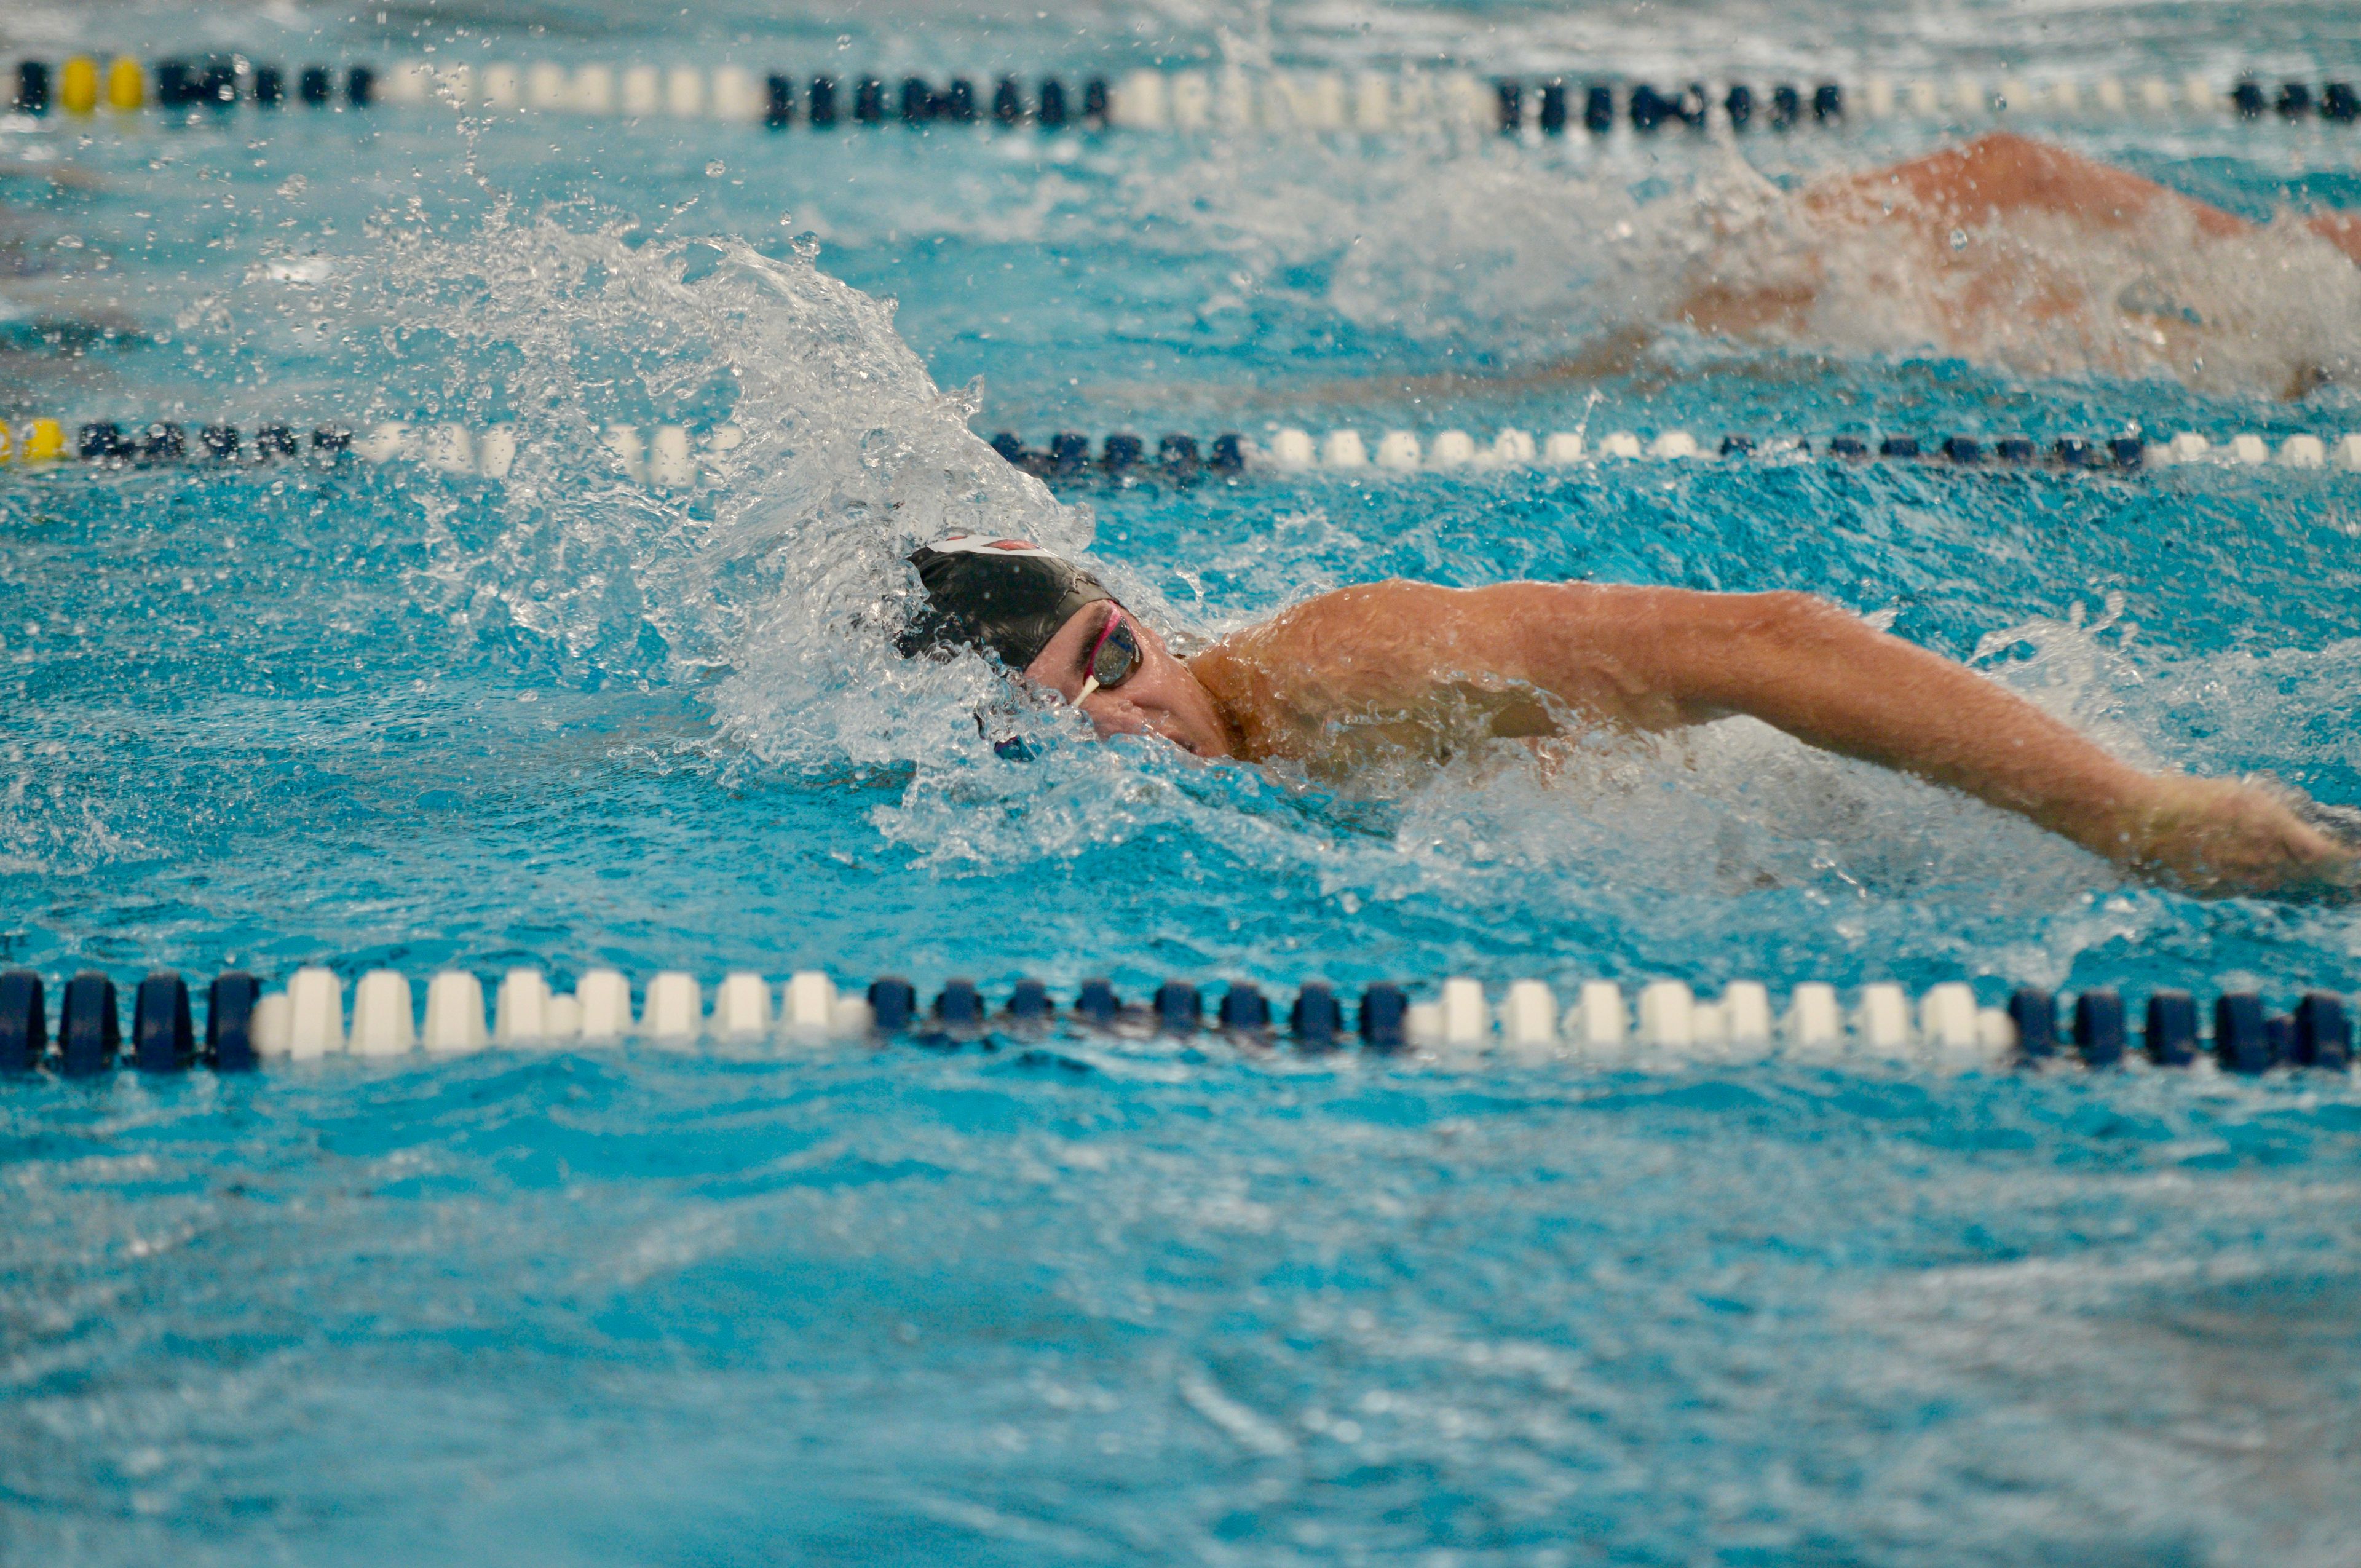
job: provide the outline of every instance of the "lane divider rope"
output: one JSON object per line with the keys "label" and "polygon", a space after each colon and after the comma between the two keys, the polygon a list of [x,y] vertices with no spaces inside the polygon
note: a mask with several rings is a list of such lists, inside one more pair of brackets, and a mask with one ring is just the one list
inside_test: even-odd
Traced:
{"label": "lane divider rope", "polygon": [[1464,71],[1137,70],[1115,75],[1085,74],[1073,89],[1060,76],[801,74],[735,65],[465,62],[406,60],[388,65],[283,67],[225,55],[155,61],[78,55],[60,61],[18,60],[11,107],[19,116],[253,108],[363,109],[380,103],[482,111],[730,120],[827,130],[841,124],[1191,131],[1217,129],[1375,134],[1438,125],[1543,137],[1717,126],[1739,133],[1905,116],[1949,124],[2035,119],[2069,120],[2190,113],[2261,122],[2351,125],[2361,118],[2361,95],[2349,79],[2241,77],[2225,89],[2207,77],[1988,79],[1970,74],[1937,81],[1864,75],[1850,92],[1837,82],[1762,83],[1728,76],[1661,87],[1610,73],[1487,78]]}
{"label": "lane divider rope", "polygon": [[1568,1005],[1543,981],[1514,981],[1496,1003],[1475,979],[1447,977],[1420,1001],[1390,982],[1368,985],[1353,1005],[1324,982],[1304,983],[1287,1007],[1250,983],[1231,982],[1215,996],[1190,981],[1166,981],[1146,1003],[1126,1003],[1105,981],[1085,981],[1064,1008],[1038,981],[1019,980],[996,1009],[969,980],[945,981],[927,1011],[908,981],[888,976],[847,992],[821,970],[799,971],[777,987],[758,972],[728,973],[710,993],[686,970],[653,975],[636,1005],[630,979],[612,968],[588,970],[564,993],[537,968],[510,969],[497,982],[488,1022],[484,981],[470,970],[445,970],[429,978],[421,1012],[410,980],[397,970],[372,970],[358,977],[347,1013],[343,978],[324,965],[299,969],[276,991],[242,970],[213,978],[200,1035],[186,980],[173,970],[154,970],[137,986],[127,1048],[115,981],[96,970],[62,981],[53,1030],[43,976],[28,969],[0,972],[0,1072],[96,1076],[125,1063],[148,1072],[180,1072],[200,1064],[226,1071],[342,1054],[368,1057],[451,1056],[497,1047],[562,1048],[639,1039],[673,1047],[912,1038],[937,1046],[1024,1037],[1062,1024],[1107,1034],[1195,1036],[1210,1028],[1246,1047],[1289,1044],[1310,1053],[1337,1049],[1572,1060],[1599,1066],[1745,1061],[1773,1057],[1831,1064],[1850,1060],[1956,1070],[2074,1065],[2103,1069],[2133,1061],[2251,1076],[2283,1068],[2351,1073],[2354,1035],[2345,996],[2309,990],[2283,1014],[2251,990],[2219,993],[2206,1032],[2191,992],[2155,991],[2135,1032],[2118,991],[2082,991],[2061,1016],[2059,996],[2042,988],[2018,987],[2004,1007],[1983,1006],[1963,981],[1933,985],[1916,1000],[1891,981],[1861,986],[1850,1009],[1828,983],[1798,983],[1779,1013],[1763,983],[1738,980],[1707,1000],[1678,981],[1650,981],[1630,1001],[1612,981],[1583,981]]}
{"label": "lane divider rope", "polygon": [[[2045,445],[2021,436],[1921,438],[1911,436],[1752,437],[1729,433],[1709,444],[1678,428],[1655,433],[1555,432],[1538,441],[1524,430],[1502,429],[1485,444],[1465,431],[1446,430],[1423,442],[1413,431],[1387,430],[1373,444],[1357,430],[1341,427],[1318,436],[1292,427],[1279,429],[1262,444],[1232,434],[1214,438],[1210,466],[1218,470],[1371,475],[1563,467],[1606,462],[1802,461],[1811,459],[1925,464],[1957,468],[2054,466],[2119,471],[2177,466],[2329,467],[2361,472],[2361,433],[2323,437],[2301,433],[2273,443],[2257,433],[2241,433],[2219,441],[2192,432],[2154,441],[2141,436],[2064,437]],[[1046,449],[1028,448],[1012,433],[1002,433],[992,443],[1008,461],[1049,478],[1117,475],[1151,467],[1189,470],[1199,461],[1193,437],[1167,435],[1151,459],[1141,438],[1122,433],[1104,437],[1093,460],[1088,437],[1074,433],[1054,435]]]}
{"label": "lane divider rope", "polygon": [[[1079,433],[1060,433],[1038,449],[1002,432],[990,444],[1008,462],[1052,483],[1330,474],[1377,479],[1441,472],[1482,473],[1620,464],[1875,462],[1957,470],[2053,468],[2118,474],[2169,466],[2278,467],[2361,472],[2361,433],[2326,436],[2298,433],[2274,441],[2250,432],[2218,439],[2189,431],[2157,441],[2139,436],[2065,437],[2045,444],[2019,436],[1763,438],[1729,434],[1710,444],[1677,428],[1654,433],[1556,432],[1539,439],[1516,428],[1499,431],[1485,444],[1465,431],[1444,430],[1425,440],[1404,429],[1384,432],[1372,443],[1358,431],[1343,427],[1320,435],[1289,426],[1258,442],[1233,431],[1210,439],[1169,433],[1151,450],[1142,436],[1116,432],[1096,442]],[[71,428],[55,418],[0,422],[0,465],[23,471],[71,465],[99,470],[187,466],[218,468],[291,461],[415,462],[435,471],[504,481],[526,448],[513,426],[381,421],[357,433],[343,425],[261,425],[93,422]],[[688,489],[717,480],[719,461],[743,443],[743,432],[727,422],[696,433],[682,424],[606,426],[597,436],[607,459],[623,478],[660,489]]]}

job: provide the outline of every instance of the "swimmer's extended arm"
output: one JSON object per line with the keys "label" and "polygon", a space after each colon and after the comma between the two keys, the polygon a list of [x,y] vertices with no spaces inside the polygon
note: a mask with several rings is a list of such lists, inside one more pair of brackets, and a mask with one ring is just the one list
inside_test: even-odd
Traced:
{"label": "swimmer's extended arm", "polygon": [[2078,732],[1981,675],[1938,654],[1875,630],[1855,616],[1805,594],[1719,595],[1673,589],[1578,586],[1559,591],[1559,603],[1527,595],[1511,618],[1521,655],[1540,681],[1554,691],[1608,682],[1670,708],[1675,723],[1698,723],[1732,714],[1749,715],[1822,749],[1949,785],[2029,817],[2114,860],[2135,857],[2142,819],[2160,805],[2156,778],[2114,758]]}
{"label": "swimmer's extended arm", "polygon": [[2111,860],[2197,885],[2275,886],[2332,873],[2347,857],[2266,792],[2234,784],[2147,773],[2119,761],[2077,731],[1966,667],[1876,630],[1837,607],[1800,593],[1730,595],[1653,587],[1521,583],[1465,591],[1398,581],[1338,591],[1298,607],[1253,636],[1302,673],[1273,682],[1336,714],[1385,707],[1409,707],[1439,685],[1499,682],[1536,686],[1579,713],[1649,730],[1747,714],[1815,746],[1948,785],[2027,817]]}

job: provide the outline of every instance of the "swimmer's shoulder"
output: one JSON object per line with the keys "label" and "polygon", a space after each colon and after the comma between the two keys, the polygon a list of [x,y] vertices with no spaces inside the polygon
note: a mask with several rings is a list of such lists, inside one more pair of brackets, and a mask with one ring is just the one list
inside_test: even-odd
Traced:
{"label": "swimmer's shoulder", "polygon": [[1467,613],[1499,592],[1497,588],[1454,588],[1407,578],[1395,577],[1333,588],[1305,598],[1263,620],[1232,634],[1235,639],[1265,641],[1312,633],[1335,636],[1393,632],[1407,621],[1424,621]]}
{"label": "swimmer's shoulder", "polygon": [[1241,741],[1240,754],[1250,760],[1301,756],[1319,748],[1320,738],[1336,713],[1366,702],[1371,681],[1400,666],[1405,627],[1433,624],[1434,606],[1453,591],[1399,578],[1332,589],[1305,598],[1259,621],[1232,630],[1188,659],[1189,669],[1220,707]]}
{"label": "swimmer's shoulder", "polygon": [[1323,709],[1338,703],[1377,700],[1441,671],[1493,670],[1518,655],[1538,628],[1583,611],[1580,601],[1589,586],[1515,582],[1465,589],[1394,577],[1326,591],[1299,602],[1256,624],[1235,630],[1190,660],[1201,681],[1242,706]]}
{"label": "swimmer's shoulder", "polygon": [[1278,668],[1327,665],[1419,647],[1468,649],[1505,633],[1521,634],[1534,625],[1622,609],[1625,598],[1653,591],[1583,582],[1514,581],[1472,587],[1452,587],[1405,578],[1391,578],[1331,589],[1298,602],[1262,621],[1231,631],[1206,652]]}

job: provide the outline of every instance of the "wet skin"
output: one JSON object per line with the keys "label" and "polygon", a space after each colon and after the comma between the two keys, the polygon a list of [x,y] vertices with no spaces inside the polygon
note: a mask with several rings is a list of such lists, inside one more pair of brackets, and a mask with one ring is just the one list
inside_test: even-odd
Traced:
{"label": "wet skin", "polygon": [[[1231,635],[1185,662],[1135,620],[1142,663],[1118,689],[1092,691],[1081,707],[1100,734],[1156,733],[1200,757],[1293,762],[1316,777],[1341,778],[1386,757],[1444,757],[1494,739],[1543,738],[1596,727],[1653,733],[1747,714],[1814,746],[1956,788],[2025,817],[2125,867],[2202,892],[2267,891],[2350,885],[2356,872],[2353,851],[2301,820],[2279,792],[2257,784],[2146,772],[2121,762],[2065,724],[1967,668],[1876,630],[1839,608],[1801,593],[1736,595],[1610,585],[1515,583],[1469,590],[1395,580],[1331,591]],[[1025,673],[1071,703],[1085,685],[1085,662],[1111,611],[1103,602],[1076,612]]]}

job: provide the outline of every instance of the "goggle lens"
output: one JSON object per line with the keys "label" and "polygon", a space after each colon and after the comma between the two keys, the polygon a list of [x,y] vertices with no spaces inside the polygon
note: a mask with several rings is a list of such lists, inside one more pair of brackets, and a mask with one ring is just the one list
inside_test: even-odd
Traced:
{"label": "goggle lens", "polygon": [[1118,687],[1136,672],[1141,662],[1141,652],[1136,636],[1121,611],[1111,611],[1110,624],[1102,633],[1093,652],[1089,672],[1100,690]]}

